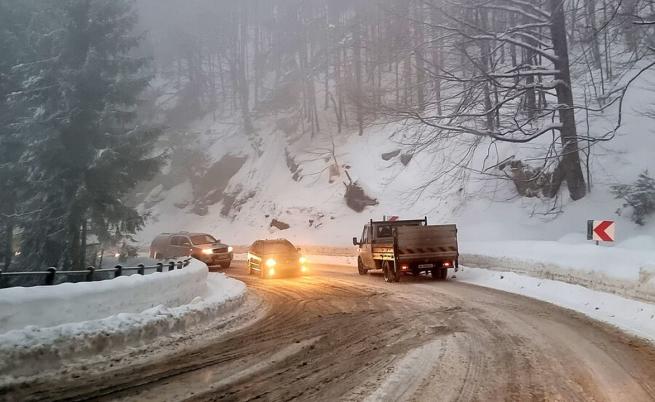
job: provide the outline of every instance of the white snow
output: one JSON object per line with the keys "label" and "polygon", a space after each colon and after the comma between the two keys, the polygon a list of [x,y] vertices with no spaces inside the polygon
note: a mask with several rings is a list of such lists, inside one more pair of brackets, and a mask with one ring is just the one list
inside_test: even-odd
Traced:
{"label": "white snow", "polygon": [[[483,268],[463,267],[457,274],[450,270],[450,276],[455,275],[455,280],[506,291],[549,302],[584,314],[590,317],[613,325],[628,332],[655,342],[655,250],[649,251],[618,247],[609,248],[586,244],[562,244],[558,242],[505,242],[471,243],[465,245],[462,261],[474,263]],[[308,260],[318,264],[347,266],[353,268],[357,265],[355,256],[308,255]],[[628,243],[649,243],[648,237],[641,237]],[[344,254],[353,249],[344,248],[340,253]],[[572,236],[566,236],[568,242]],[[477,254],[468,254],[474,250]]]}
{"label": "white snow", "polygon": [[[230,278],[221,273],[207,274],[207,266],[197,261],[182,270],[167,273],[147,275],[140,279],[131,277],[105,286],[99,297],[94,299],[93,294],[86,292],[88,286],[81,286],[85,290],[75,291],[73,286],[65,286],[71,292],[65,292],[58,288],[55,292],[59,298],[40,298],[52,306],[44,306],[54,315],[59,308],[67,312],[46,321],[43,314],[36,314],[35,322],[40,320],[40,326],[32,325],[6,331],[4,327],[0,335],[0,383],[9,377],[28,376],[47,370],[60,368],[63,362],[70,363],[84,358],[101,356],[130,347],[142,346],[158,337],[181,333],[195,326],[217,320],[226,312],[245,301],[246,287],[244,283]],[[10,289],[13,296],[20,296],[33,310],[25,309],[12,318],[14,324],[27,322],[38,304],[29,300],[30,292],[23,289]],[[101,309],[102,313],[89,314],[94,306]],[[88,307],[82,300],[83,295],[89,299]],[[66,322],[58,325],[50,325],[45,322]],[[43,295],[43,289],[37,289],[36,293]],[[80,311],[78,315],[71,314],[76,309]],[[109,305],[103,306],[101,300]],[[66,293],[72,295],[68,299]]]}
{"label": "white snow", "polygon": [[629,299],[579,286],[551,280],[534,278],[510,272],[498,272],[473,268],[465,268],[462,272],[458,272],[455,280],[501,290],[526,296],[547,302],[582,313],[594,319],[611,324],[627,332],[649,340],[655,343],[655,304],[647,303]]}
{"label": "white snow", "polygon": [[509,271],[562,281],[652,302],[655,302],[655,249],[647,249],[635,248],[653,240],[643,236],[626,242],[628,247],[619,246],[615,247],[599,246],[572,241],[575,236],[567,236],[560,242],[536,241],[474,242],[464,242],[460,243],[461,263],[468,266]]}
{"label": "white snow", "polygon": [[394,364],[385,374],[385,380],[369,395],[364,400],[364,402],[393,401],[405,400],[407,395],[412,395],[424,380],[426,376],[431,375],[439,360],[441,358],[440,353],[442,351],[444,340],[438,339],[411,350]]}
{"label": "white snow", "polygon": [[50,327],[65,323],[94,320],[108,317],[117,313],[137,313],[160,305],[175,307],[190,303],[196,297],[205,295],[207,290],[206,282],[208,270],[205,264],[195,261],[183,269],[152,274],[123,276],[115,279],[95,282],[67,283],[54,286],[43,286],[28,288],[17,287],[0,290],[0,334],[10,330],[21,329],[27,326]]}

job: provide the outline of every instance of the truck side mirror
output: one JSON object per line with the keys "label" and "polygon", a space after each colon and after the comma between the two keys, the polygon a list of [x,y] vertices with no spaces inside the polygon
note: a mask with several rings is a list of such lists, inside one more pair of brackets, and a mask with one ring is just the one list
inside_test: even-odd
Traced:
{"label": "truck side mirror", "polygon": [[359,246],[360,244],[357,238],[358,237],[353,237],[353,245],[355,246]]}

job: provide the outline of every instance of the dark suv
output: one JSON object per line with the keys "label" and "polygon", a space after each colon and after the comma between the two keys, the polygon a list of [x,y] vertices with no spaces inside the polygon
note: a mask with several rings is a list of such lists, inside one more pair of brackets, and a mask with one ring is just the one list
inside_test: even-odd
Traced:
{"label": "dark suv", "polygon": [[259,240],[254,242],[248,249],[248,267],[250,275],[257,273],[261,278],[268,278],[288,276],[299,276],[303,275],[307,272],[306,259],[301,255],[300,250],[286,239],[279,239],[277,240]]}
{"label": "dark suv", "polygon": [[190,256],[199,260],[205,263],[209,266],[219,266],[222,268],[229,268],[233,258],[233,248],[222,243],[209,234],[199,233],[177,232],[179,233],[165,233],[161,234],[154,239],[150,248],[150,257],[156,259],[168,259],[186,256]]}

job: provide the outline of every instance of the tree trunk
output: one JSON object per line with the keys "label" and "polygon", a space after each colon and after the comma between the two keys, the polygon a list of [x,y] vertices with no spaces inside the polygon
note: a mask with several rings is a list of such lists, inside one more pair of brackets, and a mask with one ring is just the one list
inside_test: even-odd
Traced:
{"label": "tree trunk", "polygon": [[238,67],[239,81],[238,85],[239,89],[240,104],[245,134],[252,138],[254,134],[254,129],[250,114],[250,108],[249,93],[250,89],[247,77],[247,62],[248,58],[247,51],[247,45],[248,41],[247,28],[248,20],[247,5],[245,2],[241,4],[241,12],[240,25]]}
{"label": "tree trunk", "polygon": [[587,19],[588,32],[587,36],[588,41],[591,47],[592,55],[594,63],[594,67],[597,69],[601,69],[602,65],[599,41],[597,29],[596,16],[596,0],[585,0]]}
{"label": "tree trunk", "polygon": [[430,6],[431,8],[431,14],[430,19],[432,27],[432,62],[434,70],[434,81],[433,79],[435,101],[437,108],[437,112],[440,116],[443,114],[441,98],[442,98],[441,89],[442,84],[441,81],[441,44],[439,38],[439,33],[437,27],[439,23],[439,15],[435,0],[433,2]]}
{"label": "tree trunk", "polygon": [[424,43],[424,37],[423,4],[421,0],[415,4],[414,11],[414,40],[416,71],[416,76],[417,80],[416,85],[418,110],[422,112],[425,108],[425,94],[424,90],[425,80],[425,65],[423,49]]}
{"label": "tree trunk", "polygon": [[559,83],[556,88],[559,106],[559,115],[562,126],[560,135],[563,147],[561,165],[564,171],[564,175],[572,200],[578,200],[586,196],[586,187],[580,161],[573,100],[566,33],[566,26],[563,2],[559,0],[549,0],[551,16],[551,33],[554,53],[556,57],[554,63],[555,69],[560,72],[554,77]]}
{"label": "tree trunk", "polygon": [[364,132],[362,99],[363,95],[362,82],[362,73],[361,69],[362,67],[361,52],[362,48],[361,37],[361,21],[360,10],[357,9],[353,29],[353,57],[355,81],[356,89],[354,98],[355,102],[356,114],[359,135],[362,136]]}
{"label": "tree trunk", "polygon": [[4,242],[3,246],[4,262],[4,270],[8,270],[12,262],[13,252],[14,223],[13,218],[6,218],[4,224]]}

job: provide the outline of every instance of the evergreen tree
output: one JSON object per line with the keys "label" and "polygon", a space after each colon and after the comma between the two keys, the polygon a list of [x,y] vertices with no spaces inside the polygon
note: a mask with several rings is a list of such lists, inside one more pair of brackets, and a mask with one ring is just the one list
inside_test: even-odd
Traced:
{"label": "evergreen tree", "polygon": [[25,262],[33,266],[54,265],[79,269],[85,264],[86,238],[92,234],[105,241],[118,240],[134,232],[144,224],[143,216],[124,202],[124,197],[139,181],[151,178],[160,166],[161,158],[151,153],[159,131],[141,127],[137,123],[139,96],[148,84],[147,60],[133,54],[141,38],[133,33],[137,17],[130,0],[52,0],[43,7],[57,8],[62,26],[51,34],[51,41],[43,48],[42,61],[24,90],[29,95],[33,116],[28,125],[31,147],[25,158],[29,168],[30,197],[25,204],[34,212],[24,230]]}
{"label": "evergreen tree", "polygon": [[622,185],[612,186],[611,190],[617,199],[624,199],[623,208],[632,207],[632,220],[639,225],[644,225],[647,217],[655,212],[655,179],[649,176],[648,170],[640,174],[636,182],[631,185]]}
{"label": "evergreen tree", "polygon": [[12,262],[14,233],[20,213],[19,203],[25,184],[25,171],[19,161],[27,146],[24,137],[20,135],[20,123],[26,109],[21,96],[21,85],[26,79],[23,73],[22,65],[33,57],[32,48],[27,45],[29,36],[28,23],[34,7],[32,1],[0,0],[0,59],[0,259],[4,268],[8,269]]}

